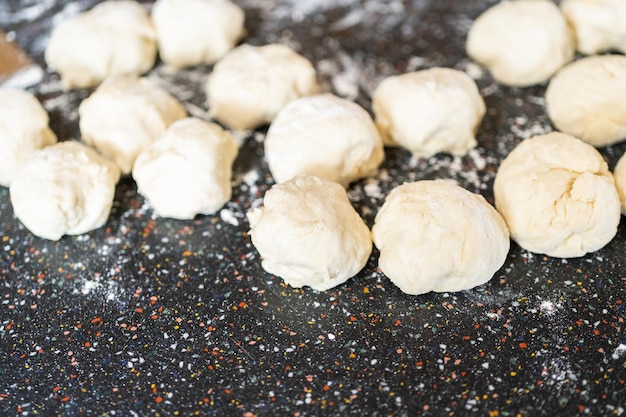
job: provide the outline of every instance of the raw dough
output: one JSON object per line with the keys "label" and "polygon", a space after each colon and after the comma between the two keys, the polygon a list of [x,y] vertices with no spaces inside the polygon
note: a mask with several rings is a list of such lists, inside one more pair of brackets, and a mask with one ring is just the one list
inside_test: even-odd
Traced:
{"label": "raw dough", "polygon": [[139,75],[151,69],[154,64],[157,50],[156,35],[148,13],[138,2],[127,0],[101,2],[92,9],[60,23],[53,31],[45,52],[45,60],[50,67],[60,73],[63,84],[66,89],[87,87],[96,85],[107,77],[115,75]]}
{"label": "raw dough", "polygon": [[135,159],[140,152],[161,136],[172,123],[186,116],[185,108],[166,91],[147,79],[126,76],[110,78],[101,84],[93,94],[81,103],[78,110],[80,118],[79,123],[83,141],[95,147],[115,161],[119,166],[124,174],[130,173]]}
{"label": "raw dough", "polygon": [[276,182],[280,183],[299,175],[314,175],[346,186],[353,181],[373,174],[383,160],[384,154],[382,140],[369,114],[358,105],[350,101],[328,94],[324,94],[297,99],[281,110],[269,128],[265,141],[265,154],[272,174]]}
{"label": "raw dough", "polygon": [[33,95],[23,90],[3,88],[0,91],[0,185],[8,187],[11,183],[16,171],[31,155],[36,150],[55,143],[58,139],[48,126],[49,118],[47,112]]}
{"label": "raw dough", "polygon": [[415,295],[430,292],[453,292],[468,289],[486,283],[505,262],[510,247],[509,234],[505,223],[500,215],[481,195],[472,193],[454,184],[444,180],[408,182],[397,187],[390,192],[376,217],[372,232],[374,243],[380,251],[379,266],[383,273],[405,293]]}
{"label": "raw dough", "polygon": [[168,65],[177,68],[201,64],[210,64],[215,62],[231,49],[245,35],[244,22],[245,15],[241,7],[228,0],[156,0],[152,10],[152,17],[156,31],[160,57]]}
{"label": "raw dough", "polygon": [[258,47],[249,45],[241,45],[229,53],[217,63],[206,85],[206,94],[211,116],[233,129],[251,129],[271,122],[279,111],[288,103],[300,97],[316,93],[318,89],[315,70],[309,61],[286,46],[278,44],[273,44]]}
{"label": "raw dough", "polygon": [[613,173],[616,186],[620,200],[622,213],[626,215],[626,153],[624,153],[616,165]]}
{"label": "raw dough", "polygon": [[264,206],[248,213],[251,240],[262,257],[262,267],[269,273],[280,277],[288,284],[294,287],[308,286],[319,291],[324,291],[342,283],[358,273],[366,264],[372,249],[370,231],[349,201],[345,190],[340,185],[317,177],[302,176],[272,187],[264,196]]}
{"label": "raw dough", "polygon": [[161,216],[182,219],[192,219],[198,214],[212,214],[222,207],[231,197],[232,164],[238,152],[237,144],[230,134],[217,125],[193,118],[186,118],[172,124],[164,136],[140,153],[135,162],[132,173],[140,193],[146,197],[156,212]]}
{"label": "raw dough", "polygon": [[600,153],[589,144],[558,131],[524,140],[503,161],[496,175],[494,186],[495,205],[507,222],[513,239],[523,248],[533,252],[564,258],[579,257],[602,248],[615,236],[620,218],[620,203],[613,177]]}
{"label": "raw dough", "polygon": [[590,55],[614,49],[626,54],[626,1],[622,0],[562,0],[560,6],[562,11],[574,29],[577,40],[577,50],[584,54]]}
{"label": "raw dough", "polygon": [[59,240],[64,234],[73,235],[82,234],[100,227],[107,221],[115,193],[115,186],[120,176],[120,171],[114,163],[87,146],[75,141],[67,141],[52,145],[37,151],[18,169],[10,188],[10,196],[15,215],[32,233],[40,237],[52,240]]}
{"label": "raw dough", "polygon": [[546,92],[546,104],[549,117],[557,128],[598,147],[612,144],[626,139],[626,57],[621,55],[603,55],[583,58],[566,66],[557,73],[550,82]]}
{"label": "raw dough", "polygon": [[574,58],[575,42],[573,34],[559,8],[551,0],[516,0],[514,1],[503,1],[490,8],[476,19],[468,34],[466,49],[469,56],[489,69],[496,80],[504,84],[522,87],[545,82],[562,66]]}
{"label": "raw dough", "polygon": [[383,80],[373,93],[372,107],[376,117],[376,123],[386,145],[403,146],[419,157],[429,157],[439,152],[449,152],[456,155],[463,155],[470,149],[476,146],[475,134],[485,112],[485,105],[476,85],[472,79],[461,71],[445,68],[434,68],[390,77]]}

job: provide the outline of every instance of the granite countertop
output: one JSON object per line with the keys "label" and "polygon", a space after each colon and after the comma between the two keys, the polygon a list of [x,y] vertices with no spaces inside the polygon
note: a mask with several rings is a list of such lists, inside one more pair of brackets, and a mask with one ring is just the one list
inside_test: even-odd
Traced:
{"label": "granite countertop", "polygon": [[[530,253],[513,244],[507,262],[488,284],[463,292],[411,296],[403,294],[377,268],[376,250],[359,276],[328,292],[291,288],[261,269],[259,256],[247,235],[246,211],[261,204],[264,193],[273,183],[263,156],[264,129],[237,135],[243,146],[234,165],[234,194],[219,214],[183,221],[159,218],[137,193],[133,180],[126,178],[119,183],[110,220],[102,229],[54,242],[35,238],[13,215],[7,188],[0,189],[0,415],[92,415],[115,416],[174,415],[245,416],[527,416],[622,416],[626,407],[626,337],[623,332],[626,296],[626,222],[621,223],[617,237],[603,249],[581,258],[563,260]],[[353,100],[370,110],[371,90],[386,76],[434,66],[455,67],[474,77],[489,108],[478,133],[478,147],[462,158],[443,154],[421,160],[400,149],[387,149],[385,161],[376,177],[355,183],[348,189],[352,203],[370,226],[388,191],[406,181],[447,177],[493,201],[492,184],[499,163],[514,146],[526,137],[554,130],[545,112],[544,85],[523,89],[501,86],[464,54],[464,39],[473,19],[496,0],[310,0],[238,0],[246,11],[247,42],[258,45],[281,41],[313,61],[324,89]],[[40,65],[51,27],[61,19],[93,6],[96,1],[4,0],[0,6],[0,23]],[[51,126],[61,139],[78,138],[77,106],[92,90],[62,92],[58,75],[47,72],[42,82],[30,88],[51,114]],[[182,101],[191,115],[208,118],[202,87],[211,69],[210,65],[173,73],[159,64],[149,75]],[[600,149],[612,169],[626,148],[625,143]]]}

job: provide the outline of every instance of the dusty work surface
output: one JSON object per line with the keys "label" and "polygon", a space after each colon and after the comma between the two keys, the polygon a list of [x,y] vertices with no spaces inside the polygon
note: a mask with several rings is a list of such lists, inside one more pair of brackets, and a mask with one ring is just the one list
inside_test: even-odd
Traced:
{"label": "dusty work surface", "polygon": [[[505,265],[488,284],[466,292],[409,296],[402,293],[376,269],[377,252],[358,276],[329,292],[290,288],[261,269],[259,257],[247,235],[246,211],[261,204],[263,194],[273,183],[263,156],[264,129],[238,136],[243,145],[234,166],[234,198],[215,216],[199,217],[192,222],[157,218],[128,178],[119,184],[111,217],[105,227],[88,234],[52,242],[33,237],[14,217],[6,187],[0,190],[0,415],[92,415],[337,416],[440,416],[444,415],[521,416],[625,415],[626,339],[623,333],[626,296],[626,222],[622,221],[617,238],[603,249],[580,259],[561,260],[532,254],[513,245]],[[523,138],[553,130],[545,111],[544,86],[520,89],[499,86],[464,54],[465,36],[473,18],[495,1],[239,0],[246,11],[247,42],[258,45],[273,42],[286,43],[314,62],[325,90],[354,100],[370,111],[370,92],[385,76],[439,65],[461,69],[476,79],[489,109],[478,134],[479,146],[465,157],[438,156],[419,160],[400,149],[388,149],[378,176],[351,185],[350,200],[370,225],[388,190],[408,180],[448,178],[492,200],[492,183],[501,159]],[[0,4],[0,25],[40,64],[52,24],[92,6],[95,1],[3,0]],[[78,136],[77,106],[92,90],[62,93],[58,75],[47,72],[43,82],[30,87],[51,114],[51,127],[62,140]],[[202,67],[171,74],[159,64],[149,75],[183,102],[191,115],[207,118],[203,85],[212,67]],[[601,149],[611,168],[626,148],[625,144]]]}

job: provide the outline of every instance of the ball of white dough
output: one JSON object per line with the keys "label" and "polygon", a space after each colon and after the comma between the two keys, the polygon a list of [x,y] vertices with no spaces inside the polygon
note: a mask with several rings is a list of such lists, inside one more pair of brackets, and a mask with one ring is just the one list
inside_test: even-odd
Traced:
{"label": "ball of white dough", "polygon": [[245,34],[244,23],[245,15],[241,8],[229,0],[156,0],[152,10],[152,17],[156,31],[160,57],[168,65],[177,68],[201,64],[210,64],[215,62],[231,49]]}
{"label": "ball of white dough", "polygon": [[211,116],[231,128],[240,130],[254,128],[271,122],[282,108],[290,102],[300,97],[314,94],[318,89],[315,70],[309,61],[286,46],[278,44],[261,46],[241,45],[230,52],[215,65],[206,85],[206,94]]}
{"label": "ball of white dough", "polygon": [[524,140],[504,159],[496,175],[494,186],[495,205],[507,222],[512,237],[521,247],[530,251],[560,258],[579,257],[602,248],[615,236],[620,218],[620,202],[613,178],[604,159],[596,149],[582,141],[564,133],[554,132]]}
{"label": "ball of white dough", "polygon": [[575,31],[578,51],[584,54],[590,55],[614,49],[626,54],[626,2],[622,0],[563,0],[560,4],[561,9]]}
{"label": "ball of white dough", "polygon": [[103,2],[88,11],[61,22],[53,31],[45,52],[45,60],[50,67],[60,73],[64,88],[81,88],[96,85],[109,76],[120,75],[139,75],[149,70],[154,64],[157,50],[156,35],[148,13],[139,3],[129,0]]}
{"label": "ball of white dough", "polygon": [[386,145],[406,147],[415,155],[421,157],[429,157],[439,152],[447,152],[457,155],[463,155],[470,149],[476,146],[475,134],[485,112],[485,105],[476,85],[472,79],[461,71],[445,68],[434,68],[385,78],[374,91],[372,97],[372,106],[379,130]]}
{"label": "ball of white dough", "polygon": [[212,214],[221,208],[231,197],[232,164],[238,152],[237,144],[230,134],[217,125],[193,118],[186,118],[173,123],[163,136],[140,153],[135,162],[132,173],[137,184],[139,193],[145,196],[154,209],[160,216],[181,219],[192,219],[198,214]]}
{"label": "ball of white dough", "polygon": [[79,123],[83,141],[96,148],[116,162],[124,174],[130,173],[135,159],[140,152],[161,136],[172,123],[186,116],[185,108],[170,94],[147,79],[132,77],[114,77],[104,81],[93,94],[81,103],[78,110],[80,119]]}
{"label": "ball of white dough", "polygon": [[545,82],[561,67],[573,58],[575,50],[575,42],[573,34],[559,8],[551,0],[515,0],[500,2],[486,11],[476,19],[468,34],[466,49],[467,53],[472,59],[488,68],[496,80],[504,84],[522,87]]}
{"label": "ball of white dough", "polygon": [[480,194],[475,194],[445,180],[406,183],[393,189],[389,194],[376,217],[372,232],[374,243],[380,251],[379,266],[383,273],[405,293],[415,295],[430,292],[453,292],[469,289],[488,282],[506,260],[510,245],[508,229],[500,214]]}
{"label": "ball of white dough", "polygon": [[16,171],[31,155],[34,151],[57,142],[56,136],[48,126],[49,118],[46,111],[35,97],[23,90],[2,88],[0,94],[0,185],[8,187],[11,183]]}
{"label": "ball of white dough", "polygon": [[622,213],[626,214],[626,153],[622,155],[622,156],[617,163],[613,172],[615,183],[617,189],[621,204],[621,209]]}
{"label": "ball of white dough", "polygon": [[82,234],[100,227],[107,221],[115,193],[115,186],[120,176],[120,171],[114,163],[87,146],[75,141],[67,141],[52,145],[37,151],[18,169],[10,188],[10,197],[15,215],[32,233],[40,237],[52,240],[58,240],[64,235],[75,235]]}
{"label": "ball of white dough", "polygon": [[549,116],[556,128],[598,147],[612,144],[626,139],[626,57],[621,55],[602,55],[583,58],[570,64],[563,68],[553,77],[546,91],[546,105]]}
{"label": "ball of white dough", "polygon": [[265,140],[265,154],[272,174],[276,182],[280,183],[299,175],[314,175],[345,186],[356,180],[373,174],[383,160],[384,154],[382,140],[369,114],[358,105],[350,101],[328,94],[322,94],[298,99],[290,103],[280,111],[270,127]]}
{"label": "ball of white dough", "polygon": [[302,176],[272,187],[264,196],[264,206],[248,213],[251,240],[262,257],[262,266],[264,270],[281,278],[288,284],[294,287],[308,286],[320,292],[339,285],[358,273],[366,264],[372,249],[372,243],[369,229],[350,203],[345,190],[340,185],[317,177]]}

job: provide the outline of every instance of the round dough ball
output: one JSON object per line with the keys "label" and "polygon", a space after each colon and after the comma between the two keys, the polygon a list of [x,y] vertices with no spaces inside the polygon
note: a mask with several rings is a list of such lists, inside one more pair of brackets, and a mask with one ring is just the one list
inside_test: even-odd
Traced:
{"label": "round dough ball", "polygon": [[2,89],[0,91],[0,150],[0,185],[8,187],[11,183],[16,171],[31,155],[34,151],[57,142],[56,136],[48,126],[49,119],[46,111],[35,97],[26,91],[18,89]]}
{"label": "round dough ball", "polygon": [[231,128],[240,130],[254,128],[271,122],[285,105],[298,98],[316,93],[318,89],[315,70],[309,61],[286,46],[278,44],[261,46],[241,45],[230,52],[221,60],[216,65],[206,84],[206,94],[211,116]]}
{"label": "round dough ball", "polygon": [[350,101],[328,94],[299,98],[293,101],[281,110],[269,128],[265,141],[265,153],[271,173],[278,184],[299,175],[312,175],[336,182],[346,187],[349,183],[373,174],[383,160],[384,154],[382,140],[369,114],[358,105]]}
{"label": "round dough ball", "polygon": [[127,0],[101,2],[92,9],[60,23],[53,31],[45,52],[45,59],[49,67],[59,72],[65,89],[88,87],[96,85],[109,76],[120,75],[139,75],[151,69],[154,64],[157,50],[156,35],[148,13],[138,2]]}
{"label": "round dough ball", "polygon": [[574,58],[575,42],[573,34],[559,8],[551,0],[516,0],[514,1],[502,1],[491,7],[476,19],[468,34],[466,49],[467,53],[472,59],[488,68],[496,80],[507,85],[523,87],[545,82],[562,66]]}
{"label": "round dough ball", "polygon": [[181,219],[192,219],[198,214],[212,214],[221,208],[231,197],[232,164],[238,152],[237,144],[230,134],[217,125],[193,118],[186,118],[173,123],[163,137],[141,152],[135,162],[132,173],[137,184],[139,193],[145,196],[159,216]]}
{"label": "round dough ball", "polygon": [[550,82],[546,92],[546,103],[548,114],[556,128],[598,147],[612,144],[626,139],[626,57],[621,55],[603,55],[583,58],[566,66],[557,73]]}
{"label": "round dough ball", "polygon": [[574,29],[577,41],[577,50],[584,54],[590,55],[614,49],[626,54],[626,2],[622,0],[562,0],[560,6],[562,11]]}
{"label": "round dough ball", "polygon": [[82,234],[100,227],[107,221],[115,193],[115,186],[120,176],[120,171],[114,163],[98,154],[95,150],[75,141],[67,141],[52,145],[37,151],[18,169],[10,188],[10,197],[15,215],[32,233],[40,237],[52,240],[58,240],[64,235],[75,235]]}
{"label": "round dough ball", "polygon": [[156,0],[152,10],[152,17],[156,31],[160,57],[168,65],[175,68],[180,68],[193,65],[214,63],[233,47],[245,34],[244,23],[245,15],[241,8],[229,0]]}
{"label": "round dough ball", "polygon": [[376,123],[386,145],[406,147],[417,157],[429,157],[439,152],[449,152],[456,155],[466,154],[468,150],[476,146],[475,134],[485,112],[485,105],[476,85],[472,79],[461,71],[445,68],[434,68],[390,77],[382,81],[372,94],[372,106],[376,119]]}
{"label": "round dough ball", "polygon": [[488,282],[506,260],[510,245],[508,229],[500,214],[480,194],[475,194],[445,180],[408,182],[393,189],[389,194],[376,217],[372,232],[374,243],[380,251],[379,266],[383,273],[405,293],[415,295],[430,292],[453,292],[469,289]]}
{"label": "round dough ball", "polygon": [[621,206],[621,210],[623,214],[626,214],[626,152],[619,160],[615,168],[613,173],[616,187],[620,198]]}
{"label": "round dough ball", "polygon": [[507,222],[513,239],[523,248],[530,251],[560,258],[579,257],[602,248],[615,236],[620,218],[620,203],[614,181],[606,163],[598,151],[584,142],[564,133],[554,132],[524,140],[504,159],[496,175],[494,186],[495,205]]}
{"label": "round dough ball", "polygon": [[288,284],[297,288],[307,286],[319,291],[324,291],[343,283],[360,271],[366,264],[372,249],[372,243],[369,229],[350,203],[345,190],[340,185],[317,177],[303,176],[272,187],[264,196],[264,206],[248,213],[251,240],[262,257],[262,266],[264,270],[281,278]]}
{"label": "round dough ball", "polygon": [[80,119],[79,123],[83,141],[96,148],[116,162],[124,174],[130,173],[134,162],[138,154],[150,144],[159,138],[173,122],[187,116],[184,107],[170,94],[147,79],[132,77],[114,77],[104,81],[93,94],[81,103],[78,110]]}

